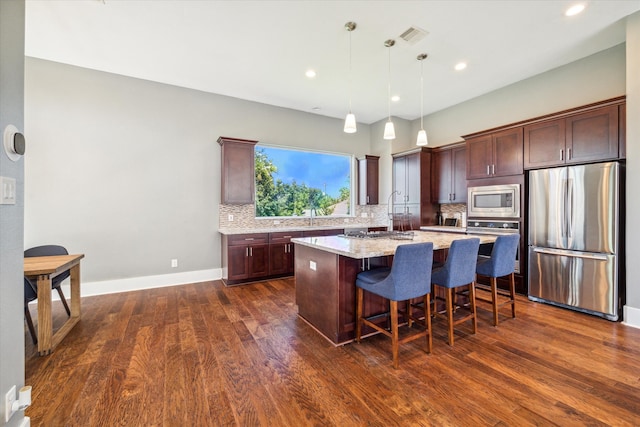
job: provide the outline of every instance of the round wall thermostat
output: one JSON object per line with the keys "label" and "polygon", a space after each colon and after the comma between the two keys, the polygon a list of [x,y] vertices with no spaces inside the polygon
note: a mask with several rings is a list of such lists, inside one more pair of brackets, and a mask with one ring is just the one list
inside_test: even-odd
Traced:
{"label": "round wall thermostat", "polygon": [[10,160],[16,161],[25,154],[26,146],[26,141],[24,135],[18,131],[18,129],[13,125],[7,125],[4,131],[4,150]]}

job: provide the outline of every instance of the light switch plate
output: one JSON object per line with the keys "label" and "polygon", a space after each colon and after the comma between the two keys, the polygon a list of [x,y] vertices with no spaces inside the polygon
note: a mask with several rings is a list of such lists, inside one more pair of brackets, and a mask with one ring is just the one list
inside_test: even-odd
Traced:
{"label": "light switch plate", "polygon": [[314,271],[318,270],[317,269],[317,267],[316,262],[312,261],[310,261],[309,264],[310,269]]}
{"label": "light switch plate", "polygon": [[0,204],[8,205],[12,205],[16,204],[16,181],[14,178],[4,177],[0,177]]}

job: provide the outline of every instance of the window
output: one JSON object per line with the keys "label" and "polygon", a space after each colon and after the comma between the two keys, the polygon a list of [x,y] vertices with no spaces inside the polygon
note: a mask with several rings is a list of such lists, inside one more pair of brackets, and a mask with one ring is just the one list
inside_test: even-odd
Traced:
{"label": "window", "polygon": [[343,216],[352,214],[352,203],[351,192],[353,156],[324,153],[257,145],[255,151],[256,209],[256,217],[277,217],[310,216],[312,212],[317,216]]}

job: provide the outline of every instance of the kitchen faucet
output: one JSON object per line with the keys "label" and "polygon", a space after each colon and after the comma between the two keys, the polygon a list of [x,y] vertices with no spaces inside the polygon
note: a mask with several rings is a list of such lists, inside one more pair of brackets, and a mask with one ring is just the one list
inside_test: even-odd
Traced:
{"label": "kitchen faucet", "polygon": [[399,196],[401,195],[401,191],[395,190],[389,195],[387,203],[388,207],[388,217],[390,221],[389,230],[390,231],[394,230],[393,229],[393,205],[391,201],[395,193]]}

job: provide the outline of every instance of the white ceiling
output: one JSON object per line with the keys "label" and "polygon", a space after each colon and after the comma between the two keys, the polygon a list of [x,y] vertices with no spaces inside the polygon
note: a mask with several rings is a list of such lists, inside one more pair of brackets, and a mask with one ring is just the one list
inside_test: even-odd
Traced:
{"label": "white ceiling", "polygon": [[[67,0],[26,0],[26,55],[33,57],[225,95],[342,119],[349,110],[349,34],[344,27],[346,22],[355,21],[358,27],[352,34],[352,109],[360,123],[373,123],[387,116],[388,51],[384,44],[385,39],[397,39],[391,51],[391,92],[402,98],[391,106],[391,115],[407,119],[420,117],[420,63],[415,57],[422,52],[430,54],[424,63],[425,85],[424,114],[431,113],[622,43],[625,39],[624,17],[640,9],[640,0],[584,2],[587,6],[583,13],[569,19],[563,13],[574,1],[309,1]],[[421,41],[412,45],[398,38],[409,26],[416,26],[430,33]],[[467,70],[455,72],[452,67],[460,61],[468,61]],[[310,68],[317,70],[317,77],[312,80],[305,77],[305,71]]]}

